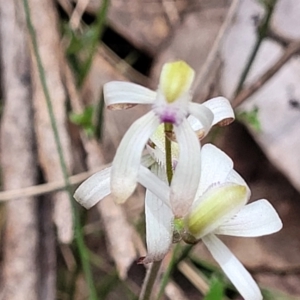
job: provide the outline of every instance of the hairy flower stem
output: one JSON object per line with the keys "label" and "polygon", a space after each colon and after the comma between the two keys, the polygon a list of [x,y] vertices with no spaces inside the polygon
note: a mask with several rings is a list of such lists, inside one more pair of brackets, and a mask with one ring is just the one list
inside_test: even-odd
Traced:
{"label": "hairy flower stem", "polygon": [[157,261],[153,262],[150,268],[148,270],[145,279],[142,289],[139,299],[140,300],[150,300],[151,294],[153,290],[153,287],[158,276],[160,267],[162,262],[162,259],[161,261]]}
{"label": "hairy flower stem", "polygon": [[36,33],[32,23],[28,1],[29,0],[23,0],[23,2],[26,18],[27,25],[32,43],[33,47],[34,55],[37,65],[42,87],[46,101],[49,115],[57,149],[59,157],[60,163],[64,178],[65,186],[69,196],[72,207],[75,229],[75,238],[83,270],[88,286],[90,294],[89,297],[90,300],[96,300],[98,299],[95,286],[93,280],[91,269],[89,261],[89,256],[84,240],[83,233],[78,210],[74,202],[72,195],[73,194],[69,179],[67,168],[63,152],[57,125],[50,96],[49,90],[46,81],[45,72],[40,55],[37,42]]}
{"label": "hairy flower stem", "polygon": [[168,123],[164,123],[165,135],[165,149],[166,165],[166,169],[167,177],[169,185],[171,184],[172,179],[173,175],[172,160],[171,142],[167,136],[168,133],[172,132],[173,126],[172,124]]}

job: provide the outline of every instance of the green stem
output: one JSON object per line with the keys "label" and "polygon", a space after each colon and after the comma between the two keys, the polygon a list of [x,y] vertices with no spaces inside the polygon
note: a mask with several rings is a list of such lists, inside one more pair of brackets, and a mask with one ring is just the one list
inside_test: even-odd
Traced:
{"label": "green stem", "polygon": [[269,3],[265,5],[267,12],[263,22],[259,28],[258,29],[258,37],[255,44],[251,54],[245,67],[238,84],[237,88],[235,92],[235,97],[242,89],[245,81],[248,75],[253,64],[255,58],[262,43],[266,36],[267,36],[269,24],[271,19],[277,0],[270,0],[270,2]]}
{"label": "green stem", "polygon": [[172,179],[173,175],[172,160],[172,155],[171,142],[167,136],[167,133],[171,133],[173,128],[173,125],[169,123],[165,123],[164,125],[165,131],[165,151],[166,165],[166,169],[167,177],[169,185],[171,184]]}
{"label": "green stem", "polygon": [[161,261],[157,261],[152,263],[152,266],[148,269],[144,283],[142,289],[139,299],[140,300],[147,300],[151,299],[151,294],[153,290],[153,287],[158,276],[160,267],[162,262],[162,259]]}
{"label": "green stem", "polygon": [[104,0],[101,6],[100,6],[96,16],[95,29],[95,33],[92,40],[91,44],[90,51],[81,71],[79,79],[79,86],[82,86],[87,75],[91,67],[94,55],[97,49],[97,46],[100,38],[102,34],[104,25],[105,23],[107,12],[109,5],[109,0]]}
{"label": "green stem", "polygon": [[[161,265],[162,261],[157,261],[159,262],[153,262],[153,263],[151,267],[148,271],[144,282],[143,285],[139,300],[145,300],[150,299],[151,293],[152,292],[155,281],[158,275],[158,272]],[[169,185],[171,184],[173,174],[172,161],[172,155],[171,142],[167,137],[167,133],[171,133],[173,128],[173,125],[169,123],[165,123],[164,125],[165,135],[165,151],[166,165],[166,169],[167,177]]]}
{"label": "green stem", "polygon": [[70,183],[67,169],[62,149],[62,147],[56,122],[48,87],[46,82],[45,71],[43,67],[37,43],[36,33],[32,23],[28,1],[29,0],[23,0],[23,2],[26,18],[27,25],[31,39],[33,47],[34,55],[37,63],[39,75],[43,91],[46,101],[49,115],[57,149],[66,189],[68,193],[72,207],[73,216],[75,225],[75,238],[77,245],[85,277],[89,287],[90,293],[89,299],[94,300],[98,299],[96,292],[95,286],[93,281],[92,274],[89,262],[88,252],[84,242],[83,234],[80,222],[80,218],[79,213],[77,209],[73,200],[72,193],[72,189]]}

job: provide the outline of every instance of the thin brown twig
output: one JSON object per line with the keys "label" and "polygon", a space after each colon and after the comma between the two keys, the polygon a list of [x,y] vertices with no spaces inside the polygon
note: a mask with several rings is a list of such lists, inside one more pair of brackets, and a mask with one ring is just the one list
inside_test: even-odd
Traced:
{"label": "thin brown twig", "polygon": [[78,0],[75,8],[72,13],[72,15],[69,22],[73,30],[77,30],[80,25],[81,20],[82,16],[86,9],[90,1],[91,0]]}
{"label": "thin brown twig", "polygon": [[181,273],[185,275],[194,286],[197,290],[201,292],[201,294],[205,295],[209,290],[209,285],[207,281],[192,264],[184,261],[182,261],[178,264],[178,268]]}
{"label": "thin brown twig", "polygon": [[235,14],[238,7],[239,1],[240,0],[233,0],[231,4],[225,19],[220,29],[212,47],[206,60],[199,73],[198,74],[196,79],[194,83],[194,87],[198,87],[198,86],[203,84],[208,74],[211,69],[212,65],[215,61],[217,55],[218,55],[221,43],[225,34],[229,27]]}
{"label": "thin brown twig", "polygon": [[278,43],[282,46],[284,47],[288,47],[294,40],[281,34],[281,33],[274,28],[273,27],[269,27],[267,32],[267,36],[266,37],[271,39]]}
{"label": "thin brown twig", "polygon": [[[65,188],[65,184],[64,180],[60,180],[38,185],[28,187],[14,190],[9,190],[0,192],[0,202],[3,202],[11,200],[15,200],[19,198],[38,196],[44,194],[64,189]],[[109,166],[110,165],[106,165],[102,167],[85,172],[80,173],[69,177],[70,185],[75,185],[80,183],[86,179],[94,173]]]}
{"label": "thin brown twig", "polygon": [[288,46],[283,54],[274,65],[267,70],[263,75],[259,77],[256,81],[245,88],[240,92],[238,94],[232,101],[232,105],[234,108],[238,106],[242,103],[252,95],[270,79],[271,79],[274,74],[281,69],[281,68],[291,57],[299,52],[300,52],[300,41],[296,41],[294,42],[293,42]]}
{"label": "thin brown twig", "polygon": [[248,267],[247,269],[253,274],[269,274],[281,276],[295,275],[299,275],[300,273],[300,267],[299,265],[293,266],[288,266],[279,268],[277,267],[271,267],[265,266],[261,265],[263,266],[259,266],[252,268]]}

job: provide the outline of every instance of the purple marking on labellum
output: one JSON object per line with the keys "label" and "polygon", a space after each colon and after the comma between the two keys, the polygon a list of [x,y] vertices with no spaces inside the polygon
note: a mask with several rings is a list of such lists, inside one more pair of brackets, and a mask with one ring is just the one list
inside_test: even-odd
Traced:
{"label": "purple marking on labellum", "polygon": [[176,117],[174,113],[170,113],[169,111],[165,111],[164,114],[163,113],[160,117],[161,122],[175,124],[177,120],[176,121]]}

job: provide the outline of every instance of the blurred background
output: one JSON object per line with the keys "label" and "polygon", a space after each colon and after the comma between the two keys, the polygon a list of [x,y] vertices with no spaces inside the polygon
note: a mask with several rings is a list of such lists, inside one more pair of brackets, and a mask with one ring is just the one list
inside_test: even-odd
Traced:
{"label": "blurred background", "polygon": [[[72,198],[73,191],[82,181],[111,162],[122,137],[132,122],[145,113],[149,108],[137,106],[127,111],[109,111],[105,109],[102,92],[103,83],[113,80],[130,81],[156,90],[161,67],[165,62],[182,59],[195,69],[197,76],[193,87],[194,101],[201,102],[218,95],[226,96],[235,108],[237,121],[227,127],[215,129],[202,141],[214,143],[232,157],[236,169],[246,180],[252,191],[251,201],[265,197],[273,204],[283,221],[284,227],[279,233],[261,238],[224,238],[225,242],[247,268],[261,286],[265,299],[300,299],[300,217],[300,15],[300,2],[296,0],[99,0],[34,0],[12,1],[0,0],[0,50],[1,56],[0,79],[1,123],[0,133],[1,177],[0,208],[0,300],[97,299],[138,299],[145,272],[145,266],[136,264],[138,259],[146,254],[143,206],[144,189],[140,187],[125,205],[117,206],[109,196],[89,211],[82,209]],[[163,270],[168,270],[161,299],[241,299],[200,242],[192,248],[180,243],[164,261]]]}

